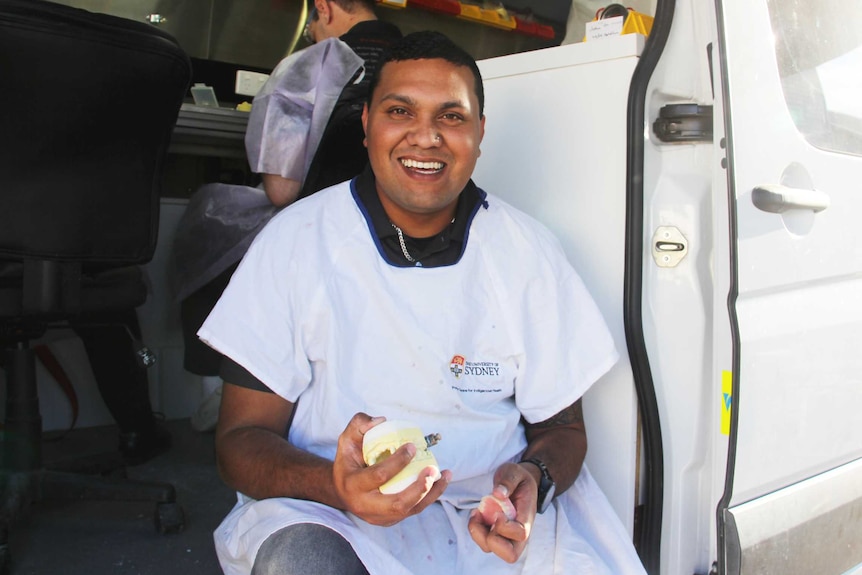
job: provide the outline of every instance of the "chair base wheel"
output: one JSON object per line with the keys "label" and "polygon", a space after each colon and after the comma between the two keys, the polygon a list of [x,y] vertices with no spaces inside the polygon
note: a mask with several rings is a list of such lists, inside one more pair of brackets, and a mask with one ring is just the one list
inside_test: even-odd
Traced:
{"label": "chair base wheel", "polygon": [[174,502],[157,504],[154,517],[155,526],[158,533],[163,534],[171,534],[180,532],[184,529],[185,523],[184,511],[178,503]]}

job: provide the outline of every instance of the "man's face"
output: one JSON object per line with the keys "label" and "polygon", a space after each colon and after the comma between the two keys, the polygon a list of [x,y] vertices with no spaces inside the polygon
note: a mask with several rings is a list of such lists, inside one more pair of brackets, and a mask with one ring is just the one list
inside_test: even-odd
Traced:
{"label": "man's face", "polygon": [[[452,64],[442,59],[425,59],[388,62],[380,71],[379,81],[369,105],[362,114],[369,157],[377,182],[378,195],[391,221],[411,235],[432,235],[444,227],[454,214],[457,198],[471,176],[480,152],[479,147],[484,134],[484,117],[480,117],[473,76],[468,68]],[[428,229],[429,224],[435,228],[440,223],[439,229]]]}

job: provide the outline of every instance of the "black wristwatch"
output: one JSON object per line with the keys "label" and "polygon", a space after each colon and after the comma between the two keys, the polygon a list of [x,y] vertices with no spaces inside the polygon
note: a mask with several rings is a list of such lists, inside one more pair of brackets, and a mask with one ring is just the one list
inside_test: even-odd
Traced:
{"label": "black wristwatch", "polygon": [[521,463],[527,462],[535,465],[541,470],[541,476],[538,489],[537,509],[538,513],[544,513],[551,503],[555,493],[555,483],[550,474],[549,471],[543,462],[536,458],[529,458],[521,461]]}

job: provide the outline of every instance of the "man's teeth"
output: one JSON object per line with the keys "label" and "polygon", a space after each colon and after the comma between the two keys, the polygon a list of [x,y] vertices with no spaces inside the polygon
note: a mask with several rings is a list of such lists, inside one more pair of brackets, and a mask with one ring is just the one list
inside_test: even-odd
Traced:
{"label": "man's teeth", "polygon": [[422,162],[410,159],[402,159],[401,162],[405,167],[414,169],[425,170],[441,170],[445,165],[441,162]]}

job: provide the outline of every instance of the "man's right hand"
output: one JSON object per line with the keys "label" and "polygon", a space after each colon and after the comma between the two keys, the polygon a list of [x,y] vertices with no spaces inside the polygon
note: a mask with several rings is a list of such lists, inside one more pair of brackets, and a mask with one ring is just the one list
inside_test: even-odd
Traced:
{"label": "man's right hand", "polygon": [[365,465],[362,448],[364,434],[373,427],[386,419],[379,417],[373,418],[363,413],[356,413],[339,438],[333,469],[333,482],[345,509],[371,524],[386,526],[395,524],[407,517],[419,513],[440,497],[451,479],[451,470],[442,470],[440,479],[434,481],[435,470],[430,467],[423,470],[415,482],[399,493],[387,495],[380,492],[379,488],[409,464],[416,452],[416,447],[412,444],[403,445],[383,461],[371,466]]}

